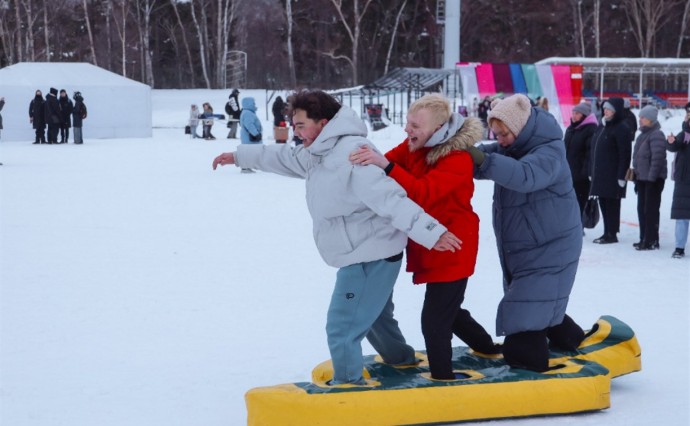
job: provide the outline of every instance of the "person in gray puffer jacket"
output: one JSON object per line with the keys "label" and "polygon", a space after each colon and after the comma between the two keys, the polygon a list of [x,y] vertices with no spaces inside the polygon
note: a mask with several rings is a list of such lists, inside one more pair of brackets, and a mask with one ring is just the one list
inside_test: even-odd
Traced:
{"label": "person in gray puffer jacket", "polygon": [[666,137],[660,129],[660,124],[657,120],[658,116],[658,109],[651,105],[647,105],[641,109],[639,115],[640,129],[641,133],[637,138],[633,151],[632,166],[634,170],[635,188],[638,197],[637,204],[640,237],[640,241],[633,245],[638,250],[652,250],[659,249],[659,229],[661,197],[667,175],[666,144]]}
{"label": "person in gray puffer jacket", "polygon": [[566,156],[562,130],[552,115],[539,108],[532,108],[529,100],[525,95],[517,94],[504,99],[494,101],[488,117],[490,128],[497,137],[498,143],[484,144],[467,148],[475,164],[475,178],[494,180],[493,224],[503,276],[504,295],[497,312],[497,334],[505,336],[503,351],[505,361],[512,367],[540,371],[548,371],[549,345],[571,351],[576,350],[584,338],[584,331],[565,313],[575,279],[582,247],[582,227],[579,209]]}
{"label": "person in gray puffer jacket", "polygon": [[461,242],[441,224],[408,198],[404,190],[381,169],[373,165],[363,166],[351,164],[349,154],[360,146],[375,148],[367,138],[367,127],[352,109],[340,105],[332,96],[320,91],[300,91],[289,97],[290,112],[296,133],[304,142],[296,148],[286,145],[258,145],[240,144],[235,152],[221,154],[214,159],[213,167],[234,164],[241,168],[251,168],[306,180],[306,200],[313,223],[313,235],[319,252],[326,263],[339,269],[327,316],[326,332],[333,365],[333,378],[327,384],[364,384],[361,341],[366,337],[386,363],[398,365],[417,363],[413,348],[407,345],[393,314],[392,292],[402,261],[402,253],[408,237],[427,248],[442,251],[459,249]]}

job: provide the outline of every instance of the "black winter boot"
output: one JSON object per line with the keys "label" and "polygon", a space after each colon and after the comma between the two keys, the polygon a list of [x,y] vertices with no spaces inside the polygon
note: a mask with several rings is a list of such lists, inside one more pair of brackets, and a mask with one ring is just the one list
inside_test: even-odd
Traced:
{"label": "black winter boot", "polygon": [[549,354],[547,341],[546,330],[539,331],[528,331],[506,336],[503,346],[503,355],[507,364],[514,368],[526,369],[538,372],[542,372],[547,371],[549,367],[548,362]]}

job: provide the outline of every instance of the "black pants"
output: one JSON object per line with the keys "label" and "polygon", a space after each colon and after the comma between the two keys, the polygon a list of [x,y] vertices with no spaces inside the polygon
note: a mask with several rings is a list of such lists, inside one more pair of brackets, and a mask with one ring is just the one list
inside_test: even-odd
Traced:
{"label": "black pants", "polygon": [[584,338],[584,331],[566,314],[562,323],[556,326],[537,331],[526,331],[506,336],[503,347],[503,353],[506,363],[515,368],[521,368],[541,372],[548,371],[549,345],[562,350],[575,351]]}
{"label": "black pants", "polygon": [[585,204],[589,196],[590,187],[590,183],[588,179],[580,180],[576,181],[575,180],[573,184],[576,195],[580,210],[580,216],[581,218],[583,213]]}
{"label": "black pants", "polygon": [[601,209],[603,225],[604,225],[604,234],[610,236],[615,236],[620,230],[620,218],[621,198],[605,198],[599,197],[599,204]]}
{"label": "black pants", "polygon": [[451,380],[455,378],[452,368],[452,338],[454,333],[473,349],[482,352],[491,352],[494,348],[493,340],[483,327],[475,321],[467,310],[459,308],[463,302],[468,279],[464,278],[456,281],[439,283],[427,283],[425,298],[422,311],[422,330],[425,340],[431,375],[434,379],[443,380]]}
{"label": "black pants", "polygon": [[60,129],[60,134],[61,142],[68,142],[69,136],[69,127],[63,126],[61,126]]}
{"label": "black pants", "polygon": [[57,137],[59,130],[59,125],[55,124],[48,124],[48,128],[47,135],[48,143],[57,143]]}
{"label": "black pants", "polygon": [[45,131],[45,127],[37,127],[35,130],[35,142],[40,143],[44,143],[46,142]]}
{"label": "black pants", "polygon": [[663,178],[652,182],[644,181],[637,181],[636,186],[638,199],[637,207],[640,235],[640,241],[647,243],[659,242],[659,230],[660,212],[661,196],[665,183]]}

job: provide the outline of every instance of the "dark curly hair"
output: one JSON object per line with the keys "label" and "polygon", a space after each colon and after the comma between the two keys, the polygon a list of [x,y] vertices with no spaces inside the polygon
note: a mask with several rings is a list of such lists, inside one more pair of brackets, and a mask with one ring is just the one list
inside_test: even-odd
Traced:
{"label": "dark curly hair", "polygon": [[305,90],[293,92],[288,98],[288,115],[292,117],[296,109],[304,110],[308,118],[314,120],[326,119],[331,120],[341,108],[340,103],[335,98],[321,90]]}

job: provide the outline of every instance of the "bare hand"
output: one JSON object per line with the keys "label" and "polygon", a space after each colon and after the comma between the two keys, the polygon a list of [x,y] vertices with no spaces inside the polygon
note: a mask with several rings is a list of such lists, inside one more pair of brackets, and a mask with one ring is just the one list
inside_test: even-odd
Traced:
{"label": "bare hand", "polygon": [[223,153],[215,158],[212,166],[215,171],[218,165],[224,166],[227,165],[231,165],[235,164],[235,162],[234,153]]}
{"label": "bare hand", "polygon": [[354,151],[349,155],[349,159],[352,163],[362,165],[368,165],[372,164],[384,169],[388,166],[389,162],[383,155],[377,152],[372,149],[368,145],[364,145]]}
{"label": "bare hand", "polygon": [[674,135],[673,134],[669,134],[667,137],[667,141],[670,145],[671,144],[675,143],[675,139],[676,139]]}
{"label": "bare hand", "polygon": [[439,251],[448,251],[455,252],[456,249],[461,250],[462,241],[452,233],[447,230],[439,239],[434,246],[433,249]]}

